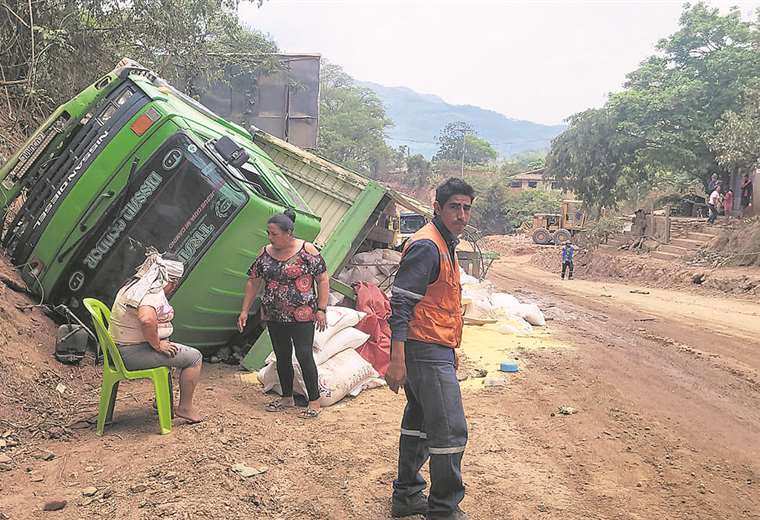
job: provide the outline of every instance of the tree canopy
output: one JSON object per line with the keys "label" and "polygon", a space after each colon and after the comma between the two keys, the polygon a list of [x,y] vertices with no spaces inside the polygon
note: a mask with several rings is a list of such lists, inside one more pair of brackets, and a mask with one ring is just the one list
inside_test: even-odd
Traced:
{"label": "tree canopy", "polygon": [[[743,112],[746,116],[745,101],[749,85],[760,76],[760,13],[752,20],[742,20],[739,9],[732,9],[724,15],[701,2],[685,5],[678,31],[658,43],[657,52],[629,74],[623,90],[612,94],[603,108],[584,111],[571,117],[568,129],[554,140],[547,161],[547,173],[563,181],[588,203],[597,206],[613,206],[626,192],[626,186],[653,184],[665,176],[684,176],[706,182],[713,173],[725,178],[738,163],[719,159],[729,141],[727,133],[734,129]],[[722,128],[724,133],[722,138],[717,137]]]}
{"label": "tree canopy", "polygon": [[446,125],[441,131],[436,139],[440,147],[433,158],[435,162],[450,161],[459,161],[464,160],[465,165],[482,165],[497,158],[498,153],[488,141],[476,135],[474,130],[468,123],[458,121]]}
{"label": "tree canopy", "polygon": [[71,98],[105,71],[111,70],[122,57],[127,56],[152,69],[179,88],[191,94],[199,83],[218,78],[229,64],[244,72],[269,72],[278,65],[272,53],[277,51],[276,43],[261,33],[244,27],[237,19],[237,0],[137,0],[126,2],[115,0],[99,0],[68,2],[49,0],[34,1],[10,0],[0,4],[0,40],[3,51],[0,55],[0,86],[6,87],[7,106],[14,117],[35,128],[39,118],[46,117],[54,107]]}
{"label": "tree canopy", "polygon": [[384,130],[392,125],[381,102],[375,93],[369,89],[355,85],[353,79],[337,65],[326,63],[321,67],[320,90],[320,129],[318,148],[320,153],[329,159],[373,177],[377,177],[395,155],[385,142]]}

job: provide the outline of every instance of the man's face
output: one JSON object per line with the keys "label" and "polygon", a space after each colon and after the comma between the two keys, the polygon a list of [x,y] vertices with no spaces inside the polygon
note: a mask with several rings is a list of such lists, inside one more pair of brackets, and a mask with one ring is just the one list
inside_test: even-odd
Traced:
{"label": "man's face", "polygon": [[452,196],[441,206],[436,200],[434,207],[441,220],[446,227],[453,235],[458,236],[462,234],[470,219],[471,215],[472,200],[468,195],[457,194]]}

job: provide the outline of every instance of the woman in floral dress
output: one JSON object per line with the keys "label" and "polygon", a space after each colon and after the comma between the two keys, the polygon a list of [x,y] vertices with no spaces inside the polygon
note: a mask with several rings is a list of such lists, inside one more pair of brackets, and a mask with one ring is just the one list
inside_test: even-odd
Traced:
{"label": "woman in floral dress", "polygon": [[316,418],[320,412],[317,369],[312,350],[315,327],[322,331],[326,326],[326,308],[329,292],[329,279],[323,259],[313,244],[297,239],[293,235],[295,214],[291,209],[282,214],[277,214],[269,219],[267,228],[270,244],[264,247],[250,268],[241,311],[238,320],[238,328],[242,332],[246,325],[250,306],[263,283],[264,289],[261,306],[262,318],[267,324],[277,363],[277,370],[283,396],[271,402],[265,407],[267,411],[277,412],[293,406],[293,385],[294,373],[292,361],[293,348],[301,369],[310,404],[300,415],[305,418]]}

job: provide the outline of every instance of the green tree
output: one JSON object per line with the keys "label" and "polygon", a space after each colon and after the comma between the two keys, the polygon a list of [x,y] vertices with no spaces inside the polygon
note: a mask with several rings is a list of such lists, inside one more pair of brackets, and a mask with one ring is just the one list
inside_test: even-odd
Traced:
{"label": "green tree", "polygon": [[629,74],[623,91],[613,94],[602,109],[588,110],[570,117],[570,127],[554,141],[546,163],[549,173],[564,181],[592,207],[612,206],[631,192],[673,178],[672,184],[683,184],[683,178],[699,179],[704,184],[713,172],[725,177],[729,170],[725,161],[719,161],[716,151],[725,140],[716,140],[719,130],[733,121],[730,113],[739,114],[743,107],[741,95],[752,80],[760,77],[760,11],[752,21],[743,21],[737,8],[725,15],[699,1],[696,5],[686,4],[680,20],[679,30],[658,43],[657,54],[645,60],[638,69]]}
{"label": "green tree", "polygon": [[56,106],[71,98],[105,71],[111,70],[122,57],[127,56],[154,70],[181,90],[192,93],[197,85],[219,77],[231,65],[244,72],[269,72],[277,66],[272,53],[278,50],[274,42],[262,34],[242,26],[237,17],[237,0],[137,0],[126,2],[115,0],[98,0],[79,2],[9,0],[0,4],[0,43],[0,86],[4,88],[11,116],[28,129],[32,128]]}
{"label": "green tree", "polygon": [[716,151],[718,162],[725,167],[747,170],[759,164],[760,158],[760,80],[746,89],[743,95],[743,106],[738,112],[726,111],[716,126],[718,131],[711,141],[712,148]]}
{"label": "green tree", "polygon": [[422,154],[416,154],[409,157],[406,161],[408,176],[412,188],[421,188],[429,185],[432,174],[431,162],[426,159]]}
{"label": "green tree", "polygon": [[517,192],[510,191],[500,179],[489,183],[472,183],[478,194],[477,203],[474,205],[472,223],[485,235],[510,233],[527,223],[531,223],[534,213],[558,213],[561,207],[562,195],[555,191],[534,190]]}
{"label": "green tree", "polygon": [[439,148],[433,159],[436,162],[450,161],[457,162],[464,160],[465,165],[482,165],[497,158],[498,153],[489,142],[477,135],[469,124],[460,121],[447,124],[441,131],[436,140],[439,144]]}
{"label": "green tree", "polygon": [[508,230],[517,229],[524,225],[532,222],[533,215],[537,213],[559,213],[561,207],[562,195],[555,191],[530,190],[513,193],[507,193],[504,202],[504,213]]}
{"label": "green tree", "polygon": [[489,185],[485,189],[476,191],[482,196],[479,196],[473,210],[473,223],[483,235],[502,234],[510,233],[511,229],[508,225],[505,211],[506,209],[506,191],[502,183],[497,181]]}
{"label": "green tree", "polygon": [[665,169],[674,173],[684,173],[706,182],[712,173],[725,173],[718,163],[709,143],[716,132],[716,123],[726,111],[739,109],[741,93],[749,79],[760,77],[760,40],[757,21],[743,21],[739,9],[732,9],[724,16],[717,9],[700,2],[694,5],[686,5],[681,17],[679,30],[658,43],[658,54],[648,59],[635,71],[629,74],[625,90],[612,96],[608,106],[618,114],[618,130],[638,140],[635,161],[653,170]]}
{"label": "green tree", "polygon": [[618,130],[618,120],[610,110],[603,108],[589,110],[572,116],[569,120],[570,125],[568,129],[552,141],[552,147],[546,161],[546,174],[555,178],[573,190],[589,207],[597,210],[602,207],[614,207],[623,192],[623,188],[618,182],[626,175],[632,178],[635,174],[641,181],[641,176],[646,174],[646,170],[632,168],[636,163],[635,151],[638,141],[629,137]]}
{"label": "green tree", "polygon": [[510,157],[501,165],[500,169],[502,174],[507,176],[522,172],[540,169],[545,167],[547,150],[532,150],[530,151],[525,151]]}
{"label": "green tree", "polygon": [[384,130],[392,125],[392,121],[387,117],[382,103],[375,93],[369,89],[356,86],[352,78],[336,65],[327,63],[322,65],[320,83],[320,117],[319,152],[329,159],[344,165],[361,173],[377,178],[394,156],[393,150],[385,143]]}

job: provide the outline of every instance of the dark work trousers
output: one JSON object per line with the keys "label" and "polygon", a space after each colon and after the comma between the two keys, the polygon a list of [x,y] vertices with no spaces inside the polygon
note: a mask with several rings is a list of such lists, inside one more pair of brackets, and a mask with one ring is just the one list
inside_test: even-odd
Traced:
{"label": "dark work trousers", "polygon": [[293,390],[294,371],[292,361],[293,348],[301,369],[308,396],[309,402],[319,399],[318,377],[316,364],[313,356],[314,322],[278,322],[268,321],[267,325],[277,362],[277,372],[284,397],[292,397]]}
{"label": "dark work trousers", "polygon": [[713,224],[716,220],[718,215],[717,207],[713,204],[708,204],[709,213],[708,222],[709,224]]}
{"label": "dark work trousers", "polygon": [[427,484],[419,472],[429,458],[431,483],[428,501],[429,513],[434,514],[444,514],[456,511],[464,496],[464,488],[461,475],[461,462],[468,436],[460,389],[454,365],[455,353],[449,347],[409,340],[405,346],[405,354],[407,373],[404,389],[407,401],[401,425],[399,448],[398,477],[394,482],[394,498],[401,501],[424,490]]}
{"label": "dark work trousers", "polygon": [[563,279],[565,278],[566,270],[569,269],[569,276],[570,280],[573,276],[573,273],[574,265],[572,260],[568,261],[564,261],[562,264],[562,268],[561,277]]}

